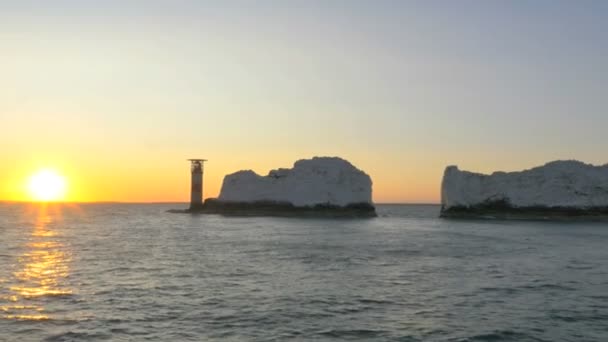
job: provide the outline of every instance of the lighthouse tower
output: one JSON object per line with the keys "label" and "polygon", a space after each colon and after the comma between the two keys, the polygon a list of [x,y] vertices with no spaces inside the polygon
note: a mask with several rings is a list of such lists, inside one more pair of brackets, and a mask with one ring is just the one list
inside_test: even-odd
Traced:
{"label": "lighthouse tower", "polygon": [[202,209],[203,205],[203,179],[204,165],[205,159],[188,159],[191,163],[191,201],[189,210],[198,210]]}

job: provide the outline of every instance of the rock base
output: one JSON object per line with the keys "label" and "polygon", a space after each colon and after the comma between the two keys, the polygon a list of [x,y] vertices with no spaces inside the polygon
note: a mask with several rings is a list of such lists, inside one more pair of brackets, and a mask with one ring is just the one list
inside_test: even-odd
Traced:
{"label": "rock base", "polygon": [[545,207],[541,206],[527,207],[514,207],[502,202],[488,203],[475,206],[467,207],[451,207],[447,209],[442,208],[440,217],[445,218],[456,219],[460,218],[465,219],[497,219],[520,220],[543,220],[548,221],[553,220],[576,221],[574,220],[595,221],[608,221],[608,207],[574,208],[576,207]]}
{"label": "rock base", "polygon": [[298,217],[361,218],[369,218],[377,216],[374,206],[368,203],[354,203],[343,207],[324,204],[319,204],[314,206],[300,207],[296,207],[290,203],[266,201],[250,202],[232,202],[222,201],[215,199],[207,199],[202,208],[198,209],[178,210],[171,210],[168,212],[177,213],[187,213],[216,214],[228,216],[263,216],[286,217]]}

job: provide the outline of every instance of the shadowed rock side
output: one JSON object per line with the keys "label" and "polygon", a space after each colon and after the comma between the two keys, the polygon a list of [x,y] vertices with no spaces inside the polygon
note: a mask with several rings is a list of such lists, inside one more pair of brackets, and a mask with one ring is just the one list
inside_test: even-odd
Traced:
{"label": "shadowed rock side", "polygon": [[355,218],[376,217],[375,207],[368,203],[354,203],[343,206],[339,206],[328,204],[319,204],[312,206],[301,206],[299,207],[287,202],[258,201],[254,202],[226,202],[215,199],[207,199],[202,210],[203,213],[224,215],[231,216],[267,216],[290,217],[334,217]]}
{"label": "shadowed rock side", "polygon": [[376,213],[372,200],[372,182],[370,177],[347,161],[336,157],[316,157],[297,161],[291,169],[283,169],[271,170],[267,176],[261,176],[250,170],[241,171],[225,176],[218,199],[207,199],[201,209],[189,212],[242,216],[295,216],[318,217],[375,217]]}
{"label": "shadowed rock side", "polygon": [[509,219],[560,220],[608,220],[608,165],[594,166],[575,161],[555,161],[542,166],[519,172],[497,172],[487,175],[461,171],[455,166],[446,167],[442,184],[442,203],[441,218],[486,218]]}

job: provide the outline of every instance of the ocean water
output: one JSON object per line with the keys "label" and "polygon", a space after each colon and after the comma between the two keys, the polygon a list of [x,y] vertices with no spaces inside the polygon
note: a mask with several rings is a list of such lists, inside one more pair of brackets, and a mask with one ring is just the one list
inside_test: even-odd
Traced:
{"label": "ocean water", "polygon": [[438,206],[379,205],[379,218],[362,220],[332,219],[243,218],[165,213],[169,209],[185,205],[94,204],[44,207],[21,204],[0,204],[0,341],[306,341],[608,341],[608,226],[604,223],[578,223],[450,221],[437,218]]}

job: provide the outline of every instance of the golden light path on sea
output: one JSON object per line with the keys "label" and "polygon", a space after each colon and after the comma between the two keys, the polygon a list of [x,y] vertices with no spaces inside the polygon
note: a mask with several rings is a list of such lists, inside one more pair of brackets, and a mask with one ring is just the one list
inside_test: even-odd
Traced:
{"label": "golden light path on sea", "polygon": [[57,232],[52,228],[55,221],[61,219],[61,208],[57,206],[50,206],[46,204],[39,204],[35,210],[30,213],[36,215],[36,221],[24,245],[24,252],[18,257],[15,271],[12,273],[13,277],[7,281],[8,293],[3,299],[6,304],[0,306],[0,312],[4,313],[3,319],[24,320],[47,320],[52,318],[46,313],[42,298],[49,296],[58,296],[71,295],[73,290],[67,286],[65,281],[70,275],[71,254],[68,247],[57,238]]}

